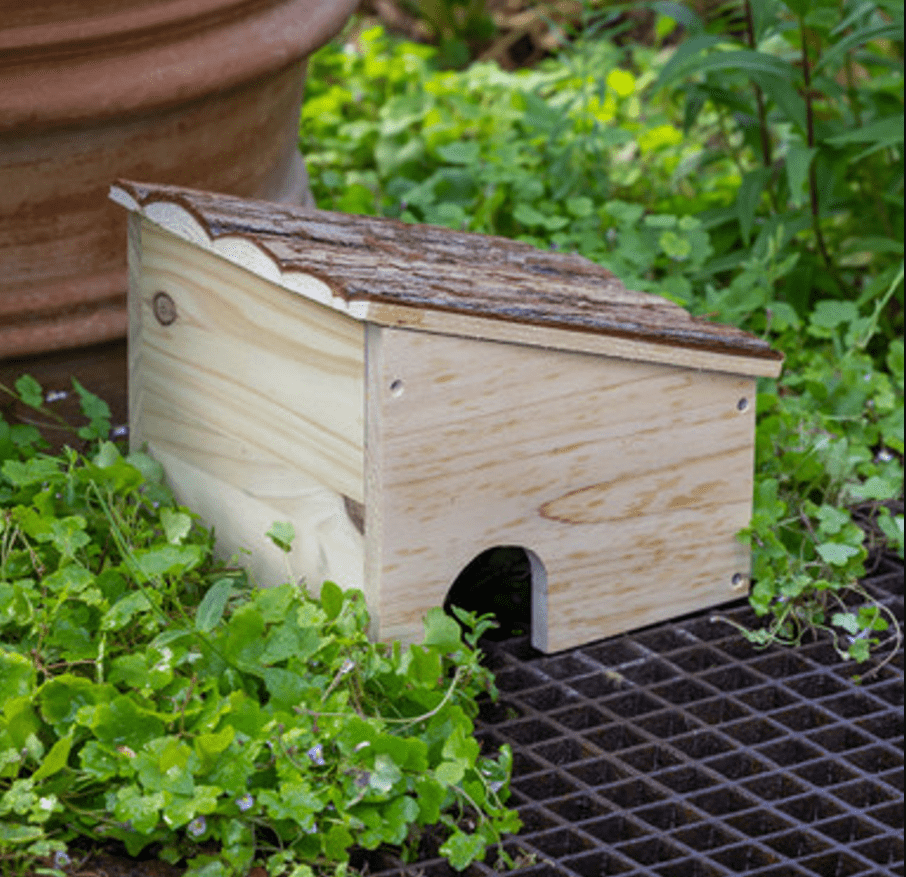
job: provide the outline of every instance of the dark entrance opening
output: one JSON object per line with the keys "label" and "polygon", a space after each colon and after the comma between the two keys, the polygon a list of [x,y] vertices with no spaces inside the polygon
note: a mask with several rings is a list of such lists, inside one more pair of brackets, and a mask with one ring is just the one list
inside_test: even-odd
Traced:
{"label": "dark entrance opening", "polygon": [[480,553],[461,571],[448,591],[443,607],[451,615],[451,607],[456,606],[479,615],[492,612],[500,626],[484,635],[489,639],[499,641],[529,634],[532,628],[533,587],[544,589],[543,567],[537,557],[533,558],[532,553],[519,546],[495,546]]}

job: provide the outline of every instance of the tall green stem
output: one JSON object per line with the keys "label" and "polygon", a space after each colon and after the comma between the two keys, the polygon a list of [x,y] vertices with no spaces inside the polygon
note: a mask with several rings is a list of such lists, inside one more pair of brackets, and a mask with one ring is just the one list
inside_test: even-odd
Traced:
{"label": "tall green stem", "polygon": [[[838,271],[830,256],[823,234],[820,221],[820,205],[817,178],[816,164],[813,159],[809,167],[809,188],[812,225],[818,248],[827,269],[844,294],[848,294],[850,290]],[[814,115],[813,96],[811,81],[811,63],[809,58],[807,40],[807,30],[804,20],[800,15],[799,22],[801,38],[801,55],[805,94],[807,147],[812,150],[815,145]]]}
{"label": "tall green stem", "polygon": [[[764,167],[770,168],[773,160],[769,128],[767,124],[766,111],[763,93],[760,86],[753,82],[753,87],[756,99],[762,155],[762,163]],[[744,7],[746,26],[747,41],[750,49],[754,50],[756,46],[753,17],[750,0],[745,0]]]}

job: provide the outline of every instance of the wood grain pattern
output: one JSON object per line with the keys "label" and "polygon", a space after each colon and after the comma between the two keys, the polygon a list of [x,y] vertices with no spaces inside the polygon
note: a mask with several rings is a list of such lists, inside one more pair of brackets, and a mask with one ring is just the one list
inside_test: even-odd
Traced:
{"label": "wood grain pattern", "polygon": [[368,592],[380,637],[412,640],[428,607],[441,604],[457,574],[480,552],[496,545],[520,545],[536,554],[546,573],[546,595],[535,595],[535,606],[548,614],[532,621],[535,646],[554,651],[735,598],[733,575],[748,576],[748,551],[735,540],[735,533],[748,523],[751,508],[753,404],[738,409],[739,399],[753,399],[754,381],[748,378],[562,352],[375,327],[368,335],[368,426],[366,543]]}
{"label": "wood grain pattern", "polygon": [[[216,525],[230,551],[256,544],[275,520],[291,520],[297,531],[299,574],[318,586],[325,576],[349,586],[361,585],[363,538],[346,511],[347,503],[364,501],[364,327],[358,321],[311,303],[165,231],[142,219],[131,225],[130,354],[130,425],[133,447],[146,446],[165,465],[178,495]],[[154,316],[154,297],[163,291],[172,299],[176,320],[163,326]],[[286,572],[270,569],[268,579]]]}
{"label": "wood grain pattern", "polygon": [[[407,325],[428,330],[554,346],[566,335],[597,337],[572,343],[595,349],[603,338],[625,342],[606,351],[612,355],[672,362],[673,351],[696,351],[705,364],[699,367],[777,376],[783,358],[761,340],[739,330],[692,317],[685,310],[661,297],[628,290],[611,272],[577,255],[545,251],[506,239],[390,220],[290,207],[165,186],[152,186],[122,181],[113,190],[115,198],[132,209],[148,211],[158,204],[174,204],[190,215],[212,241],[224,238],[245,238],[272,260],[286,286],[291,275],[306,276],[317,300],[364,319],[388,325]],[[174,218],[172,229],[179,233],[187,223]],[[518,337],[518,327],[535,329]],[[648,356],[657,347],[661,355]]]}

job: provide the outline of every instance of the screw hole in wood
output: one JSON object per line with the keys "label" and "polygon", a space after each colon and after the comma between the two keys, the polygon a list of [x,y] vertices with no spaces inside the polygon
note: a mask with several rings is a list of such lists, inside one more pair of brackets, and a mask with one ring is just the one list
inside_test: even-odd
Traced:
{"label": "screw hole in wood", "polygon": [[390,383],[389,388],[390,392],[394,397],[398,397],[402,395],[404,391],[404,382],[400,379],[395,379]]}
{"label": "screw hole in wood", "polygon": [[748,410],[750,404],[748,398],[743,397],[738,400],[736,407],[739,412],[744,412]]}

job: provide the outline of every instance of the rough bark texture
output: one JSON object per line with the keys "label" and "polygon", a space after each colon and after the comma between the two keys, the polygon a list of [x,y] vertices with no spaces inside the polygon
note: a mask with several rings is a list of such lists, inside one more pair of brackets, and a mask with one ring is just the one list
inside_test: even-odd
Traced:
{"label": "rough bark texture", "polygon": [[176,203],[191,213],[214,239],[229,235],[246,238],[264,250],[283,272],[301,271],[315,276],[330,286],[336,296],[348,302],[361,300],[460,313],[473,316],[612,335],[664,344],[774,361],[782,359],[766,342],[738,329],[709,322],[660,297],[627,289],[611,272],[578,255],[548,251],[507,239],[376,217],[356,216],[256,201],[174,187],[121,181],[117,184],[143,206],[160,201]]}

